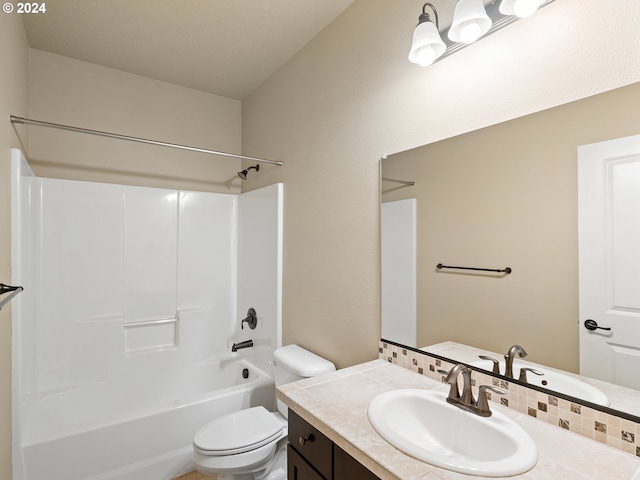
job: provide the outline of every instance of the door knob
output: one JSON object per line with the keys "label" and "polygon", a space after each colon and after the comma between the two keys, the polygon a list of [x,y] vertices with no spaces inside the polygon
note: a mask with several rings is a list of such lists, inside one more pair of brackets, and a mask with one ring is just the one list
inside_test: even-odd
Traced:
{"label": "door knob", "polygon": [[609,331],[612,329],[609,327],[600,327],[595,320],[590,319],[586,319],[588,320],[585,320],[584,325],[587,330],[593,331],[597,329],[601,329],[604,330]]}

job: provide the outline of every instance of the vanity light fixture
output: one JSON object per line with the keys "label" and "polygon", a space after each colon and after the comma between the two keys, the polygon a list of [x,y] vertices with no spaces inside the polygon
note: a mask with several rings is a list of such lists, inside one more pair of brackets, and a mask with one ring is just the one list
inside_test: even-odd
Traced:
{"label": "vanity light fixture", "polygon": [[[446,46],[440,37],[439,28],[438,15],[434,6],[430,3],[425,3],[417,25],[414,31],[412,44],[409,56],[410,61],[421,66],[427,66],[431,64],[445,52]],[[434,14],[435,24],[431,21],[429,14],[426,11],[427,7],[431,8]]]}
{"label": "vanity light fixture", "polygon": [[504,15],[515,15],[520,18],[525,18],[530,16],[536,12],[542,3],[541,0],[503,0],[500,4],[499,11]]}
{"label": "vanity light fixture", "polygon": [[469,44],[474,42],[489,31],[492,25],[492,21],[487,14],[484,5],[483,0],[458,0],[455,9],[451,27],[448,33],[448,37],[452,42]]}
{"label": "vanity light fixture", "polygon": [[[458,0],[450,28],[440,32],[438,14],[434,5],[430,3],[425,3],[413,34],[413,39],[409,56],[410,61],[421,66],[427,66],[438,60],[458,51],[482,37],[487,36],[504,27],[518,20],[532,15],[539,9],[556,0],[493,0],[485,5],[486,0]],[[431,20],[430,14],[426,10],[428,6],[433,12],[435,23]]]}

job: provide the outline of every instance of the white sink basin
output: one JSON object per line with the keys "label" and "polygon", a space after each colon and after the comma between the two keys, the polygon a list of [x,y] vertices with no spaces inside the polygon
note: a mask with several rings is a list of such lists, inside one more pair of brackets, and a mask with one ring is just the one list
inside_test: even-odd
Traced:
{"label": "white sink basin", "polygon": [[406,454],[423,461],[442,468],[470,475],[500,477],[522,474],[532,468],[537,462],[537,448],[530,436],[517,423],[495,411],[491,417],[481,417],[446,403],[446,395],[438,392],[413,389],[404,389],[387,392],[377,396],[370,402],[367,413],[370,423],[385,440]]}
{"label": "white sink basin", "polygon": [[[532,372],[527,372],[527,383],[541,387],[560,393],[585,400],[598,405],[609,406],[610,403],[608,398],[602,391],[591,385],[584,382],[577,378],[537,365],[531,365],[514,361],[513,371],[515,379],[519,378],[520,372],[520,368],[529,367],[543,373],[543,375],[537,375]],[[480,360],[471,365],[487,370],[491,371],[493,366],[492,361]],[[504,373],[505,369],[504,362],[500,362],[500,371]]]}

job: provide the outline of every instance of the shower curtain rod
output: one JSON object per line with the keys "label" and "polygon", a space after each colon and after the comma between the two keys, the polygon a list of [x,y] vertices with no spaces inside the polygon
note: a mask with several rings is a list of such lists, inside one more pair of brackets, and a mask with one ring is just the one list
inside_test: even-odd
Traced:
{"label": "shower curtain rod", "polygon": [[111,138],[135,142],[155,145],[185,150],[221,156],[230,157],[282,166],[282,162],[254,157],[212,150],[171,143],[112,133],[94,130],[59,124],[24,118],[11,115],[9,120],[14,124],[21,124],[39,126],[53,128]]}
{"label": "shower curtain rod", "polygon": [[413,181],[400,180],[386,177],[382,177],[382,181],[390,182],[395,183],[411,186],[415,185],[415,182]]}

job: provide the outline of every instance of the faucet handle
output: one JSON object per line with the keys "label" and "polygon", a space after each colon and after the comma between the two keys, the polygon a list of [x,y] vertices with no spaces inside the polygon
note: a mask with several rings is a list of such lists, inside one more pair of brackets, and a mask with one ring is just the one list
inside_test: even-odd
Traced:
{"label": "faucet handle", "polygon": [[452,382],[450,377],[451,371],[440,369],[436,370],[445,377],[444,381],[450,384],[450,390],[447,398],[459,400],[461,396],[458,387],[457,378],[457,374],[454,378],[454,381]]}
{"label": "faucet handle", "polygon": [[506,394],[506,391],[490,385],[481,385],[479,388],[479,395],[476,412],[479,416],[488,417],[492,415],[487,398],[487,394],[486,390],[489,390],[497,394],[502,395]]}
{"label": "faucet handle", "polygon": [[540,376],[544,375],[544,373],[539,371],[532,368],[521,368],[520,370],[519,377],[519,381],[527,383],[527,372],[531,372],[535,374],[536,375]]}
{"label": "faucet handle", "polygon": [[488,360],[492,362],[493,362],[492,373],[500,375],[499,365],[499,361],[491,357],[483,355],[480,355],[479,358],[484,360]]}
{"label": "faucet handle", "polygon": [[241,329],[245,328],[244,327],[244,323],[247,323],[250,329],[255,329],[257,325],[257,316],[256,312],[254,308],[249,308],[249,309],[247,313],[247,317],[241,321]]}

